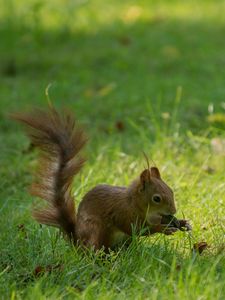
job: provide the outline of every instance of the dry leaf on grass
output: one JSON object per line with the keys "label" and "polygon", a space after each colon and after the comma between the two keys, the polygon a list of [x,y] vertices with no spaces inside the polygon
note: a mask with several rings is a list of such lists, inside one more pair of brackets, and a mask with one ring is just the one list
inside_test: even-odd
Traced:
{"label": "dry leaf on grass", "polygon": [[121,121],[117,121],[115,124],[116,129],[121,132],[124,131],[125,127],[123,122]]}
{"label": "dry leaf on grass", "polygon": [[45,266],[38,266],[35,268],[33,273],[35,277],[37,277],[44,274],[45,273],[49,273],[53,271],[53,270],[57,270],[61,271],[63,269],[63,265],[62,264],[58,264],[56,265],[48,265],[44,267]]}
{"label": "dry leaf on grass", "polygon": [[193,251],[201,255],[203,251],[209,247],[207,243],[205,242],[197,242],[199,243],[195,243],[193,246]]}

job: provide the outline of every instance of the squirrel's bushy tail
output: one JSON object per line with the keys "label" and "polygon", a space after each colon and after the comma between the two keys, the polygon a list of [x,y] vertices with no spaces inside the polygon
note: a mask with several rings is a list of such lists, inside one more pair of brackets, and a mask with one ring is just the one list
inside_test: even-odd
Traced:
{"label": "squirrel's bushy tail", "polygon": [[36,179],[31,188],[31,194],[39,197],[45,200],[48,204],[46,208],[40,210],[35,208],[33,215],[36,220],[43,224],[59,227],[65,232],[72,241],[76,242],[75,224],[76,226],[76,218],[74,198],[71,192],[71,187],[74,176],[79,172],[83,165],[85,160],[78,154],[86,143],[86,139],[82,130],[78,128],[73,116],[68,111],[60,114],[51,106],[47,112],[39,109],[35,109],[29,113],[19,113],[12,116],[16,120],[25,124],[27,132],[32,144],[40,150],[40,159]]}

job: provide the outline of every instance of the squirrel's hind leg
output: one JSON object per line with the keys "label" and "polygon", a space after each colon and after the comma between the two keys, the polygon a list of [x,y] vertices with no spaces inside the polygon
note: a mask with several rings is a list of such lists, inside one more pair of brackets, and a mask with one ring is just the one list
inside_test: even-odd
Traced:
{"label": "squirrel's hind leg", "polygon": [[102,249],[107,252],[109,247],[109,242],[108,235],[105,229],[106,228],[104,224],[103,225],[101,221],[95,220],[87,220],[89,221],[82,222],[78,228],[77,233],[79,242],[86,248],[93,249],[96,251]]}

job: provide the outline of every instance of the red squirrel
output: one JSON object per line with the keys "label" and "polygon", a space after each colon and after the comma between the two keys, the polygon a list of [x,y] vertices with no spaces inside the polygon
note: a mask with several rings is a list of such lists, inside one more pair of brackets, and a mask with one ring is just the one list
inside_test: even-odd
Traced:
{"label": "red squirrel", "polygon": [[[31,188],[31,194],[44,199],[47,203],[46,208],[33,210],[33,216],[39,223],[57,227],[61,229],[73,243],[97,250],[102,248],[106,250],[112,248],[122,241],[126,241],[132,234],[133,227],[140,234],[149,235],[155,233],[174,234],[179,228],[161,222],[164,217],[176,213],[173,191],[162,179],[157,167],[149,167],[141,172],[140,176],[133,180],[128,187],[99,184],[85,194],[76,212],[73,195],[71,191],[74,176],[78,174],[86,160],[79,154],[87,140],[83,131],[78,127],[75,119],[70,112],[59,113],[52,105],[47,112],[36,108],[29,113],[22,113],[14,114],[13,118],[26,125],[27,132],[32,144],[40,150],[39,168],[36,179]],[[180,220],[181,225],[188,228],[188,221]]]}

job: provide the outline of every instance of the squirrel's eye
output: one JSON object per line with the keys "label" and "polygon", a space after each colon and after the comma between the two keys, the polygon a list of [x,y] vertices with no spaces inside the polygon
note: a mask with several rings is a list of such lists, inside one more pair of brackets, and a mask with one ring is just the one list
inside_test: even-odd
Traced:
{"label": "squirrel's eye", "polygon": [[153,202],[158,203],[162,202],[161,201],[161,196],[157,194],[155,194],[155,196],[154,194],[152,198]]}

